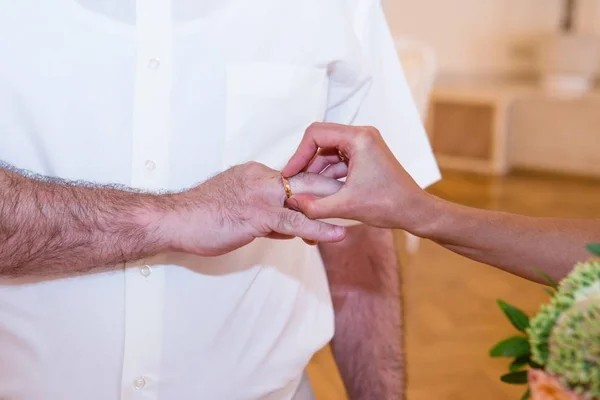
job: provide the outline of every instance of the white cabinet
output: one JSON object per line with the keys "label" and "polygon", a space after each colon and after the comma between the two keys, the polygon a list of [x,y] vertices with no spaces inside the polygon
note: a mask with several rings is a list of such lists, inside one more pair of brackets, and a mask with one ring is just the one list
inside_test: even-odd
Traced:
{"label": "white cabinet", "polygon": [[532,84],[519,85],[502,83],[489,84],[465,84],[437,85],[432,95],[428,129],[435,154],[442,168],[497,175],[503,175],[514,167],[582,175],[600,176],[600,94],[593,93],[577,98],[561,98],[544,93]]}

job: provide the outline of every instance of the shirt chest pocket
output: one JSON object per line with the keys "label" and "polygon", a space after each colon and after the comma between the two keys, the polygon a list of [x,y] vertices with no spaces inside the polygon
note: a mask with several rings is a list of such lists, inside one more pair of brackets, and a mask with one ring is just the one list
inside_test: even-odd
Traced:
{"label": "shirt chest pocket", "polygon": [[251,62],[253,63],[230,64],[226,68],[227,92],[226,108],[227,116],[226,134],[223,158],[224,168],[249,161],[258,161],[276,170],[283,167],[298,145],[306,129],[310,124],[324,119],[327,106],[328,81],[326,68],[316,68],[284,64]]}

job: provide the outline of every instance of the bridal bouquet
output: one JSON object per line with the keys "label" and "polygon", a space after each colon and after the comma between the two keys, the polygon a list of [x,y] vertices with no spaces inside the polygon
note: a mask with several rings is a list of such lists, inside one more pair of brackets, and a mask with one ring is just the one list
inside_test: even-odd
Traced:
{"label": "bridal bouquet", "polygon": [[[502,341],[490,350],[490,357],[509,357],[513,359],[509,367],[509,372],[501,377],[501,381],[512,384],[528,384],[529,388],[521,399],[544,400],[577,400],[600,399],[600,258],[593,258],[586,262],[578,264],[570,274],[557,284],[544,274],[552,290],[548,289],[551,298],[548,304],[543,305],[537,315],[530,319],[525,313],[501,300],[497,303],[512,324],[521,334]],[[600,257],[600,244],[594,244],[587,247],[596,257]]]}

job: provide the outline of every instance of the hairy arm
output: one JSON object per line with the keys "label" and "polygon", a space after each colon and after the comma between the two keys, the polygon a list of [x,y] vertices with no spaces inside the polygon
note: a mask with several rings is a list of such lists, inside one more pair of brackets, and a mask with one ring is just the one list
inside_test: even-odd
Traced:
{"label": "hairy arm", "polygon": [[99,267],[105,267],[148,256],[163,250],[160,235],[151,223],[156,211],[169,206],[168,197],[107,188],[77,185],[65,182],[31,178],[8,168],[0,168],[0,276],[47,275],[86,271]]}
{"label": "hairy arm", "polygon": [[569,273],[576,262],[584,261],[591,256],[586,252],[586,244],[600,241],[600,219],[571,219],[531,217],[502,212],[489,211],[472,208],[430,197],[430,201],[422,202],[418,227],[412,231],[419,236],[430,239],[453,251],[469,258],[495,266],[508,272],[528,279],[544,282],[535,269],[542,270],[555,279],[560,279]]}
{"label": "hairy arm", "polygon": [[325,263],[334,303],[336,320],[335,324],[336,332],[332,344],[335,357],[351,400],[377,399],[398,400],[403,398],[404,386],[404,364],[401,334],[401,304],[397,260],[392,231],[385,229],[379,229],[363,225],[348,228],[346,240],[336,244],[320,244],[320,249]]}
{"label": "hairy arm", "polygon": [[[283,207],[285,196],[280,173],[259,163],[248,163],[230,168],[199,185],[181,192],[169,194],[153,194],[53,180],[41,177],[37,179],[0,166],[0,276],[19,276],[63,274],[113,267],[123,262],[141,259],[166,251],[178,251],[206,257],[222,255],[241,247],[260,237],[286,238],[298,236],[305,239],[329,242],[343,240],[346,231],[338,227],[309,219],[302,214]],[[326,195],[336,192],[342,184],[336,180],[316,175],[301,174],[288,181],[296,191]]]}

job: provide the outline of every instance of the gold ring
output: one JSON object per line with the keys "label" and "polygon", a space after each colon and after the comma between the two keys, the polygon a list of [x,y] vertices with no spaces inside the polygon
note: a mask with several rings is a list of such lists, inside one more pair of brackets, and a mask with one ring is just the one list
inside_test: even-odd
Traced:
{"label": "gold ring", "polygon": [[286,196],[288,199],[292,197],[293,194],[292,191],[291,187],[287,178],[286,178],[282,175],[281,177],[283,186]]}
{"label": "gold ring", "polygon": [[338,155],[341,161],[343,162],[347,162],[348,160],[348,159],[344,153],[339,149],[337,149]]}

